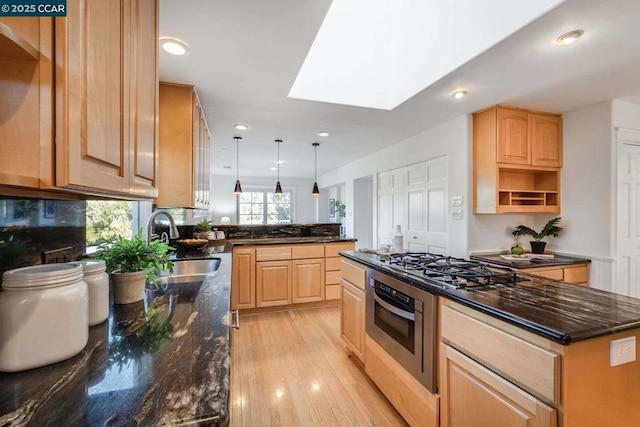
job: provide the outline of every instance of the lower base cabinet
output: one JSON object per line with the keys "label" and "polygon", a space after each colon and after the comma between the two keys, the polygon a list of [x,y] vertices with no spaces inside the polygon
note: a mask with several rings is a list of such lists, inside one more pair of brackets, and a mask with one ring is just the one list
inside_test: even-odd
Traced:
{"label": "lower base cabinet", "polygon": [[256,307],[266,307],[291,304],[291,286],[292,278],[290,261],[265,261],[256,263]]}
{"label": "lower base cabinet", "polygon": [[325,259],[298,259],[292,261],[293,274],[292,279],[292,302],[293,304],[310,302],[321,301],[325,300]]}
{"label": "lower base cabinet", "polygon": [[440,394],[442,426],[455,427],[494,427],[498,426],[551,427],[556,426],[557,414],[556,410],[548,406],[473,360],[449,346],[440,343]]}
{"label": "lower base cabinet", "polygon": [[[405,420],[413,427],[438,427],[440,406],[439,397],[431,393],[425,388],[408,372],[371,338],[367,334],[366,344],[365,371]],[[468,424],[463,427],[472,427],[477,424]],[[500,424],[493,424],[492,427],[503,426]],[[512,423],[509,427],[516,426]]]}
{"label": "lower base cabinet", "polygon": [[341,328],[341,336],[352,352],[360,361],[364,362],[365,358],[365,323],[366,319],[365,314],[365,292],[344,279],[341,282],[342,287]]}

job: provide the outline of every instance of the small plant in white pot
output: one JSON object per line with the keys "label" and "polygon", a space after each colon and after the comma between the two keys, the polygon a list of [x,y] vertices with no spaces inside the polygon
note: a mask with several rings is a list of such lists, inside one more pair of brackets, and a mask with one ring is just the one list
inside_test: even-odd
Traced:
{"label": "small plant in white pot", "polygon": [[564,230],[559,225],[561,219],[559,216],[548,221],[544,226],[540,232],[538,232],[524,225],[519,225],[513,230],[512,235],[515,236],[531,236],[534,240],[530,242],[532,251],[532,253],[539,254],[543,254],[546,244],[547,243],[541,240],[548,236],[557,237]]}
{"label": "small plant in white pot", "polygon": [[110,244],[103,246],[94,256],[105,261],[107,272],[111,275],[113,286],[113,296],[115,304],[127,304],[141,301],[145,295],[145,285],[147,281],[153,282],[158,271],[164,270],[169,272],[173,271],[173,264],[169,258],[174,249],[161,241],[155,240],[148,244],[141,230],[130,240],[121,238]]}

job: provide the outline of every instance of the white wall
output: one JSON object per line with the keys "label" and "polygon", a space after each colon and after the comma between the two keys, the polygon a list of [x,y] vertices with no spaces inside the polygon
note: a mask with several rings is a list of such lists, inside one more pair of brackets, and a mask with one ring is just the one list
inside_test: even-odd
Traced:
{"label": "white wall", "polygon": [[[316,197],[311,194],[313,187],[313,179],[293,178],[281,178],[281,183],[284,190],[292,190],[294,202],[293,207],[293,222],[300,223],[311,223],[316,221],[317,203]],[[218,225],[222,216],[230,216],[232,223],[236,223],[236,196],[233,192],[236,179],[235,176],[214,175],[212,179],[212,188],[211,195],[212,205],[211,209],[213,222]],[[250,177],[244,178],[240,177],[243,190],[248,191],[253,188],[258,187],[275,188],[275,181],[273,177]]]}
{"label": "white wall", "polygon": [[322,188],[345,184],[342,199],[347,203],[346,234],[353,235],[354,221],[359,219],[353,217],[351,208],[354,202],[354,180],[370,175],[374,175],[374,194],[377,190],[376,173],[443,156],[448,156],[449,184],[449,195],[464,196],[464,219],[460,221],[452,221],[449,217],[447,225],[449,230],[449,253],[454,256],[467,256],[467,225],[470,212],[471,194],[470,190],[471,170],[470,152],[472,135],[471,130],[471,115],[463,115],[417,135],[325,174],[319,177],[318,181]]}

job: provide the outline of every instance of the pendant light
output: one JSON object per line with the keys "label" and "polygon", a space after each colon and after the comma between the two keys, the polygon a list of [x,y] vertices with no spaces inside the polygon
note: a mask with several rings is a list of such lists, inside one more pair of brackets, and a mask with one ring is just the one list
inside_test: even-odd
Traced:
{"label": "pendant light", "polygon": [[277,182],[275,190],[275,194],[281,194],[283,193],[281,185],[279,179],[279,173],[280,161],[279,156],[280,144],[284,141],[277,139],[275,141],[278,146],[277,163]]}
{"label": "pendant light", "polygon": [[237,169],[236,167],[237,175],[237,179],[235,184],[234,193],[235,194],[241,194],[242,190],[241,185],[239,179],[239,142],[242,141],[242,137],[237,136],[233,138],[236,140],[237,155],[236,153],[237,163]]}
{"label": "pendant light", "polygon": [[317,183],[317,148],[320,144],[317,142],[311,143],[314,148],[314,183],[312,193],[312,195],[316,196],[320,194],[319,189]]}

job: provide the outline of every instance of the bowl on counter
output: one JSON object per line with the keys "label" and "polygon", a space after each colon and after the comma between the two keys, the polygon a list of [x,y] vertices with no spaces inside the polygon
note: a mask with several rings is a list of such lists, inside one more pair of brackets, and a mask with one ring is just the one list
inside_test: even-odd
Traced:
{"label": "bowl on counter", "polygon": [[176,244],[181,247],[187,249],[195,249],[200,248],[206,245],[207,245],[208,241],[207,239],[203,239],[193,238],[191,239],[180,239],[176,241]]}

